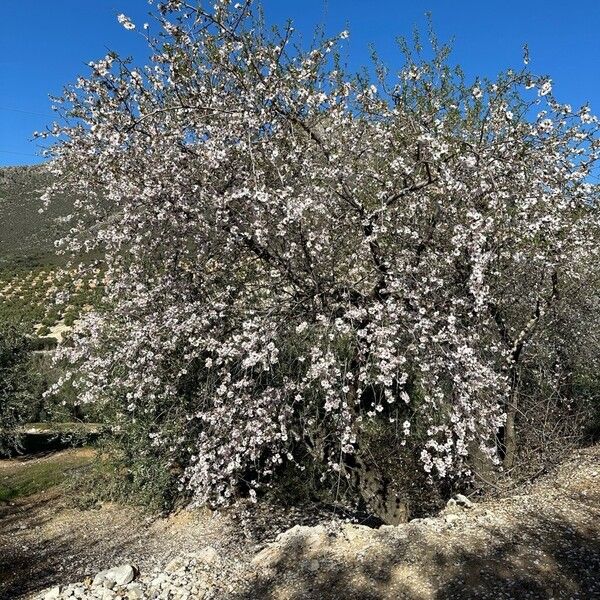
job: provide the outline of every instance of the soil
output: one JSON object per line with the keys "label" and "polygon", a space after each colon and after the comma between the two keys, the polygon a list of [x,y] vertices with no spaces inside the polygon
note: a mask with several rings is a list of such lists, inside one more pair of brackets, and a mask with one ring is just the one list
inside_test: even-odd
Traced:
{"label": "soil", "polygon": [[[600,599],[600,445],[573,452],[557,469],[510,496],[476,503],[471,509],[453,505],[434,518],[416,519],[404,525],[375,529],[331,519],[331,515],[308,507],[288,511],[260,506],[250,513],[245,505],[220,514],[204,510],[182,511],[167,518],[153,517],[135,508],[106,504],[95,510],[82,511],[69,506],[69,499],[59,487],[0,506],[0,599],[27,598],[52,585],[84,581],[91,591],[91,579],[98,571],[125,563],[134,564],[142,581],[145,574],[162,569],[176,557],[193,556],[209,547],[220,558],[209,567],[212,571],[202,592],[189,598],[294,600],[327,599],[430,599],[471,598]],[[0,474],[7,466],[0,460]]]}
{"label": "soil", "polygon": [[[103,569],[125,563],[134,564],[140,572],[160,568],[178,556],[189,554],[208,545],[216,547],[234,563],[241,563],[261,549],[278,534],[297,523],[312,525],[328,519],[332,513],[312,507],[286,509],[241,504],[230,511],[214,512],[207,509],[182,510],[165,518],[132,506],[104,503],[90,510],[80,510],[60,485],[46,491],[10,502],[0,502],[0,600],[24,598],[55,584],[85,579]],[[0,461],[0,478],[51,461],[69,465],[92,458],[92,451],[86,447],[23,458]]]}

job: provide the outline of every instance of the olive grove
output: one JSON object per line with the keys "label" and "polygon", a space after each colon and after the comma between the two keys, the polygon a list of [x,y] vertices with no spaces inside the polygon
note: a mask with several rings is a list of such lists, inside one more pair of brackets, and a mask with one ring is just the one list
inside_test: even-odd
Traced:
{"label": "olive grove", "polygon": [[530,410],[534,395],[557,423],[580,423],[578,398],[597,361],[598,195],[591,176],[600,150],[598,122],[587,107],[573,108],[556,100],[550,77],[533,75],[527,67],[470,83],[450,62],[448,49],[433,41],[432,55],[401,43],[402,67],[395,73],[378,62],[358,75],[345,73],[343,57],[348,31],[331,38],[317,36],[309,48],[297,45],[292,24],[278,31],[264,26],[255,3],[217,0],[214,6],[176,1],[158,4],[150,26],[119,15],[122,26],[148,39],[151,64],[141,68],[111,52],[55,101],[63,119],[44,135],[57,138],[50,151],[55,182],[44,197],[66,192],[78,197],[70,234],[58,244],[65,252],[102,252],[106,267],[105,307],[86,316],[59,357],[73,367],[67,377],[82,402],[107,406],[119,428],[142,427],[144,439],[138,452],[155,455],[196,502],[224,503],[241,492],[254,498],[285,469],[318,465],[322,481],[351,481],[352,465],[374,430],[385,432],[398,461],[411,454],[431,479],[458,477],[485,463],[491,468],[512,468],[520,453],[519,423],[529,414],[531,432],[540,409]]}

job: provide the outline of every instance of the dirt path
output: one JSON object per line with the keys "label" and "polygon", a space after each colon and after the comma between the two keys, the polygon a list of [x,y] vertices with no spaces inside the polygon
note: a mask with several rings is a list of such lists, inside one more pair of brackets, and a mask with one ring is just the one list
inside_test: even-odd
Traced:
{"label": "dirt path", "polygon": [[0,600],[20,598],[59,582],[77,581],[113,565],[130,562],[145,570],[167,562],[176,555],[209,544],[217,535],[219,546],[227,546],[230,542],[228,519],[199,512],[185,512],[167,519],[154,518],[135,508],[106,504],[97,509],[83,511],[69,506],[69,501],[59,489],[55,488],[0,507]]}
{"label": "dirt path", "polygon": [[[0,508],[0,599],[27,597],[56,583],[82,582],[75,588],[63,588],[60,597],[68,597],[75,589],[81,598],[129,598],[127,591],[95,589],[88,578],[102,569],[130,562],[140,570],[136,583],[145,598],[204,598],[246,600],[338,600],[487,598],[494,599],[600,599],[600,445],[573,453],[556,472],[541,479],[518,495],[478,504],[471,508],[451,507],[436,518],[412,521],[405,525],[376,529],[328,521],[316,526],[297,526],[279,536],[278,540],[265,547],[265,542],[290,522],[314,519],[300,513],[283,515],[257,511],[251,520],[243,520],[238,513],[215,515],[208,512],[184,512],[166,519],[151,519],[135,509],[110,505],[84,512],[65,506],[65,499],[54,490]],[[176,557],[187,557],[177,569],[164,567]],[[210,548],[210,564],[203,563]]]}

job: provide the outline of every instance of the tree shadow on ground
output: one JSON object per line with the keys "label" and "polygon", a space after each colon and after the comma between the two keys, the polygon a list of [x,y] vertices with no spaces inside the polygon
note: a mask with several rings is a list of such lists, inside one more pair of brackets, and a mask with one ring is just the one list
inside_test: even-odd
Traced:
{"label": "tree shadow on ground", "polygon": [[562,598],[588,600],[600,597],[600,537],[598,529],[584,527],[577,529],[557,518],[550,518],[538,515],[532,521],[519,521],[505,534],[497,532],[488,552],[483,556],[464,551],[458,558],[461,568],[445,581],[443,587],[434,595],[435,600],[445,600],[451,598],[537,598],[541,599]]}
{"label": "tree shadow on ground", "polygon": [[238,600],[346,600],[423,599],[440,600],[481,598],[569,599],[589,600],[600,597],[600,537],[592,519],[576,526],[563,518],[560,513],[543,515],[531,510],[510,519],[509,525],[481,524],[477,544],[461,543],[459,537],[466,534],[450,529],[431,534],[421,531],[410,532],[404,541],[393,535],[372,533],[364,540],[362,550],[356,545],[344,556],[340,556],[339,544],[344,542],[332,536],[330,543],[317,548],[301,536],[264,569],[257,568],[253,581],[234,597]]}
{"label": "tree shadow on ground", "polygon": [[[114,556],[134,552],[134,539],[114,535],[116,524],[107,521],[104,525],[106,529],[105,535],[108,539],[101,544],[99,534],[89,530],[90,536],[86,535],[85,520],[65,527],[57,527],[53,515],[54,510],[61,510],[62,506],[57,490],[37,495],[0,507],[0,600],[13,600],[57,584],[83,577],[91,568],[113,566],[110,562]],[[77,513],[72,516],[77,520]]]}
{"label": "tree shadow on ground", "polygon": [[52,557],[65,555],[73,552],[73,548],[66,539],[60,542],[54,541],[51,547],[33,549],[28,546],[13,548],[11,552],[1,554],[0,559],[0,600],[12,600],[45,588],[51,586],[55,581],[58,574],[59,560]]}
{"label": "tree shadow on ground", "polygon": [[[428,521],[415,521],[404,526],[373,529],[365,527],[343,528],[331,535],[326,527],[298,528],[293,535],[285,534],[277,546],[267,548],[255,564],[241,564],[228,583],[239,585],[237,593],[226,589],[214,592],[219,600],[440,600],[481,598],[498,599],[600,599],[600,487],[597,480],[578,480],[573,488],[555,492],[553,487],[535,496],[509,498],[464,512]],[[167,558],[166,553],[197,549],[215,540],[222,543],[225,535],[236,532],[239,543],[240,527],[233,522],[215,527],[212,519],[198,527],[185,521],[171,532],[166,521],[152,533],[142,520],[127,509],[63,513],[60,528],[56,515],[61,509],[58,491],[0,507],[0,600],[15,599],[59,583],[80,580],[86,575],[122,562],[138,562],[144,552],[149,556]],[[191,532],[186,548],[183,538]]]}

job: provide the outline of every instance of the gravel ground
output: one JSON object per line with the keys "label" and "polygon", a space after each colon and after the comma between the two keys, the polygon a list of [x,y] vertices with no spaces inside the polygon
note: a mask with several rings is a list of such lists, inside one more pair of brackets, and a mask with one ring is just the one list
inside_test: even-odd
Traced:
{"label": "gravel ground", "polygon": [[[518,494],[468,507],[454,504],[434,518],[414,520],[404,525],[374,529],[330,519],[328,515],[299,509],[289,514],[260,507],[251,517],[242,518],[243,511],[218,514],[189,510],[165,519],[150,519],[134,509],[108,505],[96,510],[82,512],[68,507],[55,491],[0,509],[0,598],[97,598],[112,600],[139,598],[241,600],[356,600],[394,599],[437,600],[455,598],[600,600],[600,445],[573,453],[556,471],[539,479]],[[116,582],[103,576],[92,580],[100,570],[130,564],[133,580]],[[302,523],[278,535],[292,523]]]}
{"label": "gravel ground", "polygon": [[[78,510],[60,487],[8,503],[0,503],[0,600],[10,600],[29,597],[36,592],[60,583],[89,579],[101,570],[122,564],[134,564],[139,574],[161,569],[175,558],[189,556],[206,547],[216,548],[233,565],[242,564],[281,532],[297,523],[311,525],[330,519],[332,513],[312,507],[287,510],[251,505],[241,505],[227,512],[215,512],[208,510],[183,510],[164,519],[133,507],[107,503],[91,510]],[[60,458],[62,462],[75,461],[79,455],[88,455],[88,449],[72,449],[28,460],[0,460],[0,476],[19,467],[26,468],[34,463]]]}

